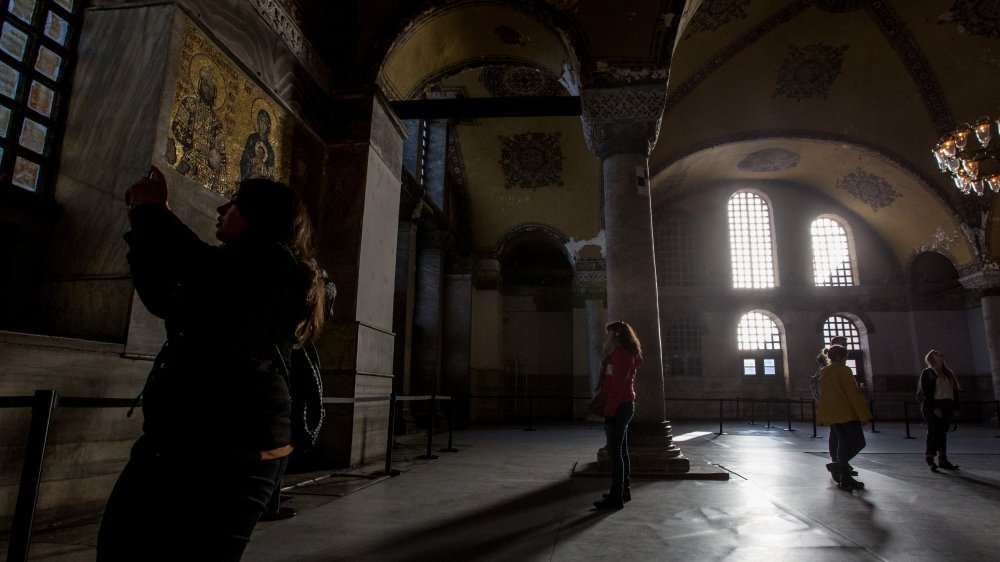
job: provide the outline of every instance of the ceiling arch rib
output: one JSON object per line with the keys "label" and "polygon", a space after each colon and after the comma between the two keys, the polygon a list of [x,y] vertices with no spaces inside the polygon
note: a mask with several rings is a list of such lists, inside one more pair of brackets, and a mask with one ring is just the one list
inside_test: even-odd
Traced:
{"label": "ceiling arch rib", "polygon": [[563,77],[563,84],[573,90],[577,84],[567,84],[565,76],[574,73],[578,65],[572,50],[565,41],[562,34],[534,16],[511,7],[490,4],[470,6],[434,14],[414,22],[395,41],[383,61],[378,80],[390,98],[396,100],[419,98],[430,83],[472,68],[501,64],[535,67],[550,76]]}

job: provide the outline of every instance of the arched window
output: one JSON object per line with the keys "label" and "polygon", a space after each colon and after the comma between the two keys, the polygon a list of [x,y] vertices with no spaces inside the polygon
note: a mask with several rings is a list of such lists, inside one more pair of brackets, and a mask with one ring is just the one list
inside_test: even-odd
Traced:
{"label": "arched window", "polygon": [[851,251],[846,229],[836,220],[826,217],[820,217],[812,222],[811,229],[813,256],[814,282],[816,286],[852,286],[856,283],[853,272]]}
{"label": "arched window", "polygon": [[759,311],[752,311],[743,315],[740,319],[737,331],[737,339],[743,366],[743,374],[749,376],[759,375],[772,376],[781,374],[782,357],[781,344],[781,334],[775,321],[768,315]]}
{"label": "arched window", "polygon": [[772,233],[769,207],[765,200],[755,193],[743,191],[735,193],[730,199],[728,205],[728,213],[732,266],[733,284],[734,288],[773,288],[775,284]]}
{"label": "arched window", "polygon": [[842,315],[831,315],[824,322],[822,330],[823,334],[824,346],[828,347],[833,338],[839,336],[847,338],[848,356],[845,364],[852,370],[859,385],[863,385],[865,380],[863,365],[860,334],[858,328],[850,318]]}
{"label": "arched window", "polygon": [[671,376],[698,376],[702,374],[701,363],[701,331],[696,323],[687,317],[682,316],[673,319],[668,322],[664,331],[664,351],[667,367],[667,374]]}
{"label": "arched window", "polygon": [[695,225],[688,216],[677,213],[668,213],[654,218],[654,246],[656,254],[656,268],[659,285],[663,287],[678,286],[691,286],[699,284],[701,277],[701,257]]}

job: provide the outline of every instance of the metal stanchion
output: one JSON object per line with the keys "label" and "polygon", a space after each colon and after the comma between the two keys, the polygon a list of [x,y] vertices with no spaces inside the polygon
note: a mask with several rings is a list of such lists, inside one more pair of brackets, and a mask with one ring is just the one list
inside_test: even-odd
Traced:
{"label": "metal stanchion", "polygon": [[724,399],[720,397],[719,402],[719,430],[718,435],[723,435],[724,433],[723,427],[724,411]]}
{"label": "metal stanchion", "polygon": [[816,413],[816,402],[814,399],[811,403],[811,409],[812,425],[813,431],[812,438],[818,438],[817,432]]}
{"label": "metal stanchion", "polygon": [[391,469],[392,455],[392,451],[394,444],[394,438],[395,420],[397,401],[397,395],[393,391],[390,396],[389,403],[388,425],[387,438],[385,461],[385,468],[382,474],[389,476],[398,476],[400,471]]}
{"label": "metal stanchion", "polygon": [[875,429],[875,409],[874,405],[875,405],[874,399],[870,399],[870,413],[872,414],[871,423],[871,433],[879,433],[879,431]]}
{"label": "metal stanchion", "polygon": [[771,428],[771,410],[770,412],[771,399],[765,400],[766,428]]}
{"label": "metal stanchion", "polygon": [[431,460],[435,460],[441,458],[438,456],[431,453],[432,447],[433,436],[436,420],[435,412],[436,408],[436,395],[431,394],[430,417],[430,422],[428,428],[426,454],[415,457],[418,459]]}
{"label": "metal stanchion", "polygon": [[56,406],[57,396],[55,390],[36,390],[32,407],[32,413],[27,446],[10,534],[7,558],[8,562],[27,561],[32,527],[36,509],[46,444],[53,411]]}
{"label": "metal stanchion", "polygon": [[791,400],[792,399],[786,399],[787,423],[787,427],[786,431],[792,432],[797,431],[792,428]]}
{"label": "metal stanchion", "polygon": [[455,410],[455,400],[453,395],[449,399],[448,429],[448,447],[439,450],[439,452],[458,452],[458,450],[453,447],[453,429]]}
{"label": "metal stanchion", "polygon": [[528,426],[524,431],[537,431],[533,427],[533,396],[527,396],[528,402]]}
{"label": "metal stanchion", "polygon": [[740,398],[738,395],[735,400],[736,402],[736,419],[739,420],[740,418]]}
{"label": "metal stanchion", "polygon": [[906,435],[903,439],[916,439],[910,435],[910,424],[908,410],[908,403],[904,401],[903,405],[904,411],[904,418]]}
{"label": "metal stanchion", "polygon": [[[994,401],[996,415],[997,417],[998,428],[1000,428],[1000,400],[996,400],[998,401]],[[996,435],[995,438],[1000,438],[1000,435]]]}
{"label": "metal stanchion", "polygon": [[750,402],[750,420],[749,425],[756,425],[755,420],[755,400],[752,399],[748,402]]}

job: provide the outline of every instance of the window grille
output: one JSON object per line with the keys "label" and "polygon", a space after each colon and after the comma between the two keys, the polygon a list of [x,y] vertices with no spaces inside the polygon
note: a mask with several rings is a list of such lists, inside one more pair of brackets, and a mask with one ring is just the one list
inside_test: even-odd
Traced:
{"label": "window grille", "polygon": [[757,194],[750,192],[737,192],[729,199],[728,212],[733,282],[734,288],[774,288],[775,282],[773,251],[770,212],[767,203]]}
{"label": "window grille", "polygon": [[851,286],[855,284],[847,232],[841,224],[831,218],[818,218],[811,224],[811,232],[813,255],[814,283],[818,286]]}

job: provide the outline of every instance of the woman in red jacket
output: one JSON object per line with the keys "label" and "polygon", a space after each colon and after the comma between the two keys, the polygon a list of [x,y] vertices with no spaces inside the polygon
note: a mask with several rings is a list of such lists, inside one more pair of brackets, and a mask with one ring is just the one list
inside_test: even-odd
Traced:
{"label": "woman in red jacket", "polygon": [[609,324],[606,328],[608,338],[605,346],[606,356],[602,364],[599,392],[607,398],[603,411],[607,444],[606,449],[612,473],[611,491],[593,505],[599,509],[622,509],[624,502],[630,501],[630,463],[627,445],[628,424],[634,416],[636,396],[634,386],[637,369],[642,363],[641,345],[632,327],[625,322],[620,321]]}

